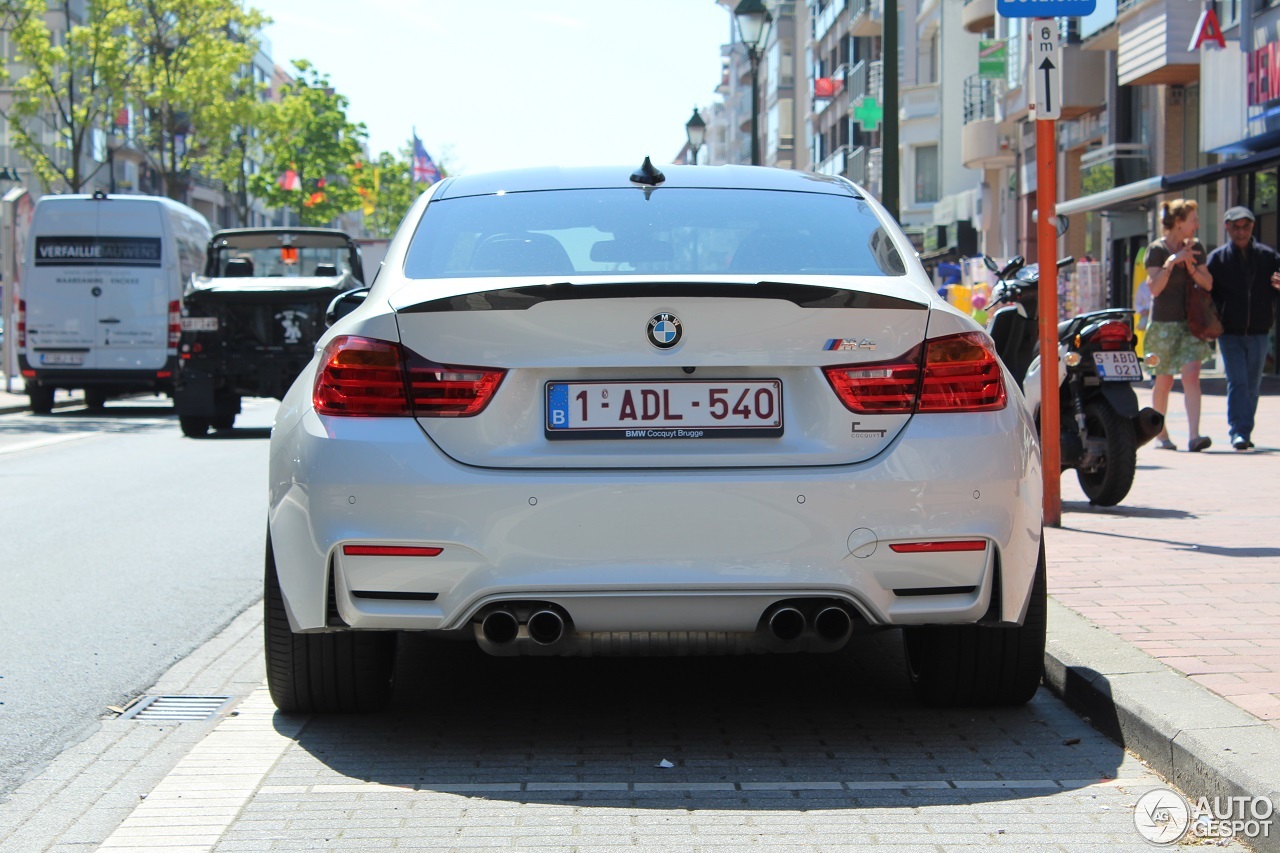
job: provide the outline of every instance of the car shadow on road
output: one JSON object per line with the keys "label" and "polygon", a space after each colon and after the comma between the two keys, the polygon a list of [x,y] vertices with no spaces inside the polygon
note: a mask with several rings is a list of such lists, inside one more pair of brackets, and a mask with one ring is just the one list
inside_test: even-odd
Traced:
{"label": "car shadow on road", "polygon": [[1102,515],[1141,518],[1185,520],[1199,518],[1196,514],[1184,510],[1147,507],[1119,506],[1106,507],[1094,505],[1085,501],[1062,501],[1062,512],[1073,512],[1091,515]]}
{"label": "car shadow on road", "polygon": [[1263,558],[1272,559],[1280,557],[1280,548],[1268,547],[1232,547],[1208,545],[1203,543],[1181,542],[1158,537],[1147,537],[1076,527],[1069,527],[1064,525],[1061,529],[1085,534],[1151,543],[1174,548],[1176,550],[1185,550],[1217,556],[1235,558]]}
{"label": "car shadow on road", "polygon": [[271,435],[271,427],[258,427],[242,428],[232,427],[234,428],[212,431],[202,438],[206,440],[265,439],[269,439]]}
{"label": "car shadow on road", "polygon": [[724,657],[614,658],[491,658],[469,643],[441,643],[419,635],[402,635],[392,711],[373,715],[313,717],[305,724],[289,767],[276,770],[282,785],[301,778],[367,782],[521,802],[631,808],[810,809],[964,804],[1048,795],[1115,777],[1125,754],[1121,748],[1083,722],[1043,688],[1029,704],[1019,708],[939,710],[918,704],[907,681],[898,631],[858,638],[837,654]]}
{"label": "car shadow on road", "polygon": [[25,416],[0,419],[0,435],[13,436],[38,435],[67,435],[83,433],[130,433],[170,429],[176,422],[176,415],[170,405],[148,406],[109,406],[102,409],[61,409],[49,414],[41,415],[29,414]]}

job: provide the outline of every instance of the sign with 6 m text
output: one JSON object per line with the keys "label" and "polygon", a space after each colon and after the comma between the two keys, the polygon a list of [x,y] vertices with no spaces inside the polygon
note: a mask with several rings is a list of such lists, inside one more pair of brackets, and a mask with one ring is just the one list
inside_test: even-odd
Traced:
{"label": "sign with 6 m text", "polygon": [[1012,17],[1050,18],[1057,17],[1078,17],[1092,14],[1096,7],[1096,0],[997,0],[997,11],[1001,16]]}

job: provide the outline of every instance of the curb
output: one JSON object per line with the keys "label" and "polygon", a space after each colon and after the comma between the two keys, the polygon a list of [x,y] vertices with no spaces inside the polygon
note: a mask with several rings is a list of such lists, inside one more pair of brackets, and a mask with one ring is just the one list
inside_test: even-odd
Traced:
{"label": "curb", "polygon": [[[1214,798],[1267,796],[1280,808],[1280,730],[1251,715],[1052,599],[1049,603],[1049,637],[1046,645],[1044,684],[1103,733],[1135,753],[1187,795],[1193,803],[1202,796]],[[1267,835],[1241,839],[1253,850],[1280,853],[1280,815],[1271,814]]]}

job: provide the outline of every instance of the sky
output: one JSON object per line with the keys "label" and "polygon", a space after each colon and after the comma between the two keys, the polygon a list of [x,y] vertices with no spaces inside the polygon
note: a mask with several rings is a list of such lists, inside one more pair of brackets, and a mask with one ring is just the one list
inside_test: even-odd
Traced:
{"label": "sky", "polygon": [[397,151],[409,141],[414,127],[429,153],[453,174],[547,165],[639,165],[647,154],[657,164],[671,163],[685,143],[684,127],[694,108],[715,102],[721,67],[720,45],[729,41],[731,11],[711,0],[388,0],[249,0],[249,4],[274,19],[265,32],[276,64],[291,70],[291,59],[308,58],[349,101],[348,118],[366,124],[371,152]]}

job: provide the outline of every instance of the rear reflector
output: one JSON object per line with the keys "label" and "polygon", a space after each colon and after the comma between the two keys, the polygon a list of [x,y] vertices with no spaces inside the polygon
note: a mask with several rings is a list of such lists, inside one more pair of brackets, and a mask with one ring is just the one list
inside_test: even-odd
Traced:
{"label": "rear reflector", "polygon": [[438,547],[397,546],[361,545],[343,545],[343,552],[344,556],[377,556],[400,557],[434,557],[439,555],[443,549]]}
{"label": "rear reflector", "polygon": [[933,553],[983,551],[987,545],[986,540],[955,540],[953,541],[933,541],[890,544],[890,550],[899,553]]}
{"label": "rear reflector", "polygon": [[926,340],[922,351],[920,346],[891,361],[824,368],[826,375],[837,395],[850,411],[863,414],[884,414],[922,412],[974,412],[1000,410],[1006,405],[1006,393],[999,364],[989,338],[975,331]]}
{"label": "rear reflector", "polygon": [[175,353],[181,337],[181,302],[176,300],[168,302],[168,347],[171,355]]}

